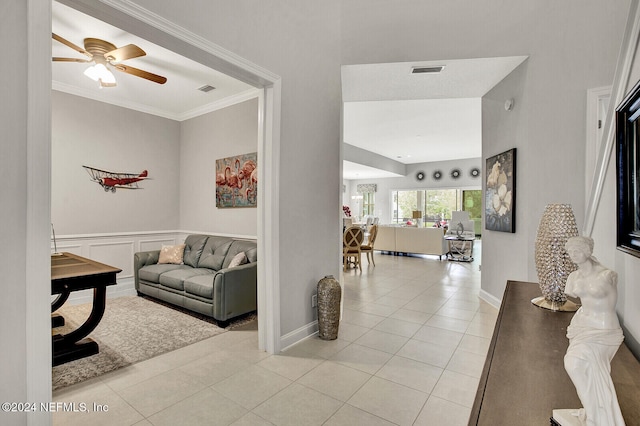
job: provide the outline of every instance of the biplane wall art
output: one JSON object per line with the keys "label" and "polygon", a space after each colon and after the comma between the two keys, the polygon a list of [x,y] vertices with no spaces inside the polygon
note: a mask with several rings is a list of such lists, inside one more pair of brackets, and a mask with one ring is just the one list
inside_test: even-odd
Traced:
{"label": "biplane wall art", "polygon": [[105,192],[110,192],[115,193],[117,189],[141,189],[138,184],[142,180],[148,179],[148,171],[145,170],[138,174],[134,173],[124,173],[107,171],[87,166],[83,166],[90,176],[92,181],[98,183],[103,188]]}
{"label": "biplane wall art", "polygon": [[255,152],[216,160],[216,207],[221,208],[246,207],[257,207],[257,187],[258,183],[257,170],[257,152]]}

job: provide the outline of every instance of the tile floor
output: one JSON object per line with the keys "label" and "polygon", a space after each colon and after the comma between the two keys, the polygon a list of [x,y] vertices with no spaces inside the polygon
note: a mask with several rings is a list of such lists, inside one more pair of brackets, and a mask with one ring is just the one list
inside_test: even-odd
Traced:
{"label": "tile floor", "polygon": [[[480,247],[477,243],[474,263],[440,261],[432,256],[422,258],[375,254],[376,267],[365,265],[362,274],[351,269],[342,278],[344,289],[344,310],[337,341],[324,341],[314,336],[274,356],[258,351],[256,330],[232,331],[56,392],[53,401],[86,403],[90,413],[55,413],[53,419],[55,425],[267,425],[466,425],[498,311],[479,299],[480,277],[479,269]],[[108,412],[93,412],[93,403],[108,407]]]}

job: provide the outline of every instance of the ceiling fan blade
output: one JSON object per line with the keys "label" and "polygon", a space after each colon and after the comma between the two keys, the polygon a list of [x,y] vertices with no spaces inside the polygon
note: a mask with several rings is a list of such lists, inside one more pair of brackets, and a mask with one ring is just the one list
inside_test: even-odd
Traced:
{"label": "ceiling fan blade", "polygon": [[64,62],[71,62],[88,63],[92,61],[84,59],[78,58],[67,58],[57,57],[53,57],[52,59],[53,61]]}
{"label": "ceiling fan blade", "polygon": [[126,73],[149,80],[159,84],[163,84],[168,80],[164,77],[145,71],[130,66],[119,64],[114,64],[113,67],[119,71]]}
{"label": "ceiling fan blade", "polygon": [[52,33],[52,38],[57,41],[61,43],[86,56],[91,59],[93,56],[90,52],[61,37],[54,33]]}
{"label": "ceiling fan blade", "polygon": [[133,44],[127,45],[108,52],[104,54],[105,58],[111,61],[116,62],[121,62],[125,60],[143,56],[147,53],[139,47]]}

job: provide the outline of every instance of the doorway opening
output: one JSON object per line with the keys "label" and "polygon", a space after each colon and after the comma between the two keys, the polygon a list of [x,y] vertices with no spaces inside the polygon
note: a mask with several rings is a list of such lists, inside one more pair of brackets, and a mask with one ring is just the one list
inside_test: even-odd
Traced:
{"label": "doorway opening", "polygon": [[60,0],[59,3],[135,35],[163,48],[176,53],[234,78],[259,90],[258,101],[258,156],[261,166],[258,171],[258,193],[261,194],[257,212],[258,275],[258,301],[259,347],[270,353],[279,352],[280,332],[279,321],[278,260],[279,254],[274,243],[274,237],[278,231],[277,216],[277,188],[274,184],[275,178],[279,172],[277,159],[273,159],[273,152],[278,152],[279,141],[278,134],[280,115],[280,77],[217,46],[202,39],[182,28],[162,19],[150,12],[120,1],[70,0]]}

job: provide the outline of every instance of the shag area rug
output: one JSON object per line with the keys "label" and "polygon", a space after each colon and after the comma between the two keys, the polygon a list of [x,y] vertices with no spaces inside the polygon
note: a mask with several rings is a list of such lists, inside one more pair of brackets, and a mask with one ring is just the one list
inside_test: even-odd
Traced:
{"label": "shag area rug", "polygon": [[[126,296],[107,300],[104,316],[94,331],[87,336],[99,343],[99,354],[52,367],[52,390],[59,389],[156,356],[245,325],[256,320],[256,313],[245,315],[232,322],[224,329],[217,326],[214,320],[203,315],[170,306],[154,299],[135,296]],[[53,334],[64,334],[76,328],[84,322],[91,312],[92,303],[77,305],[65,305],[56,312],[65,317],[65,326],[51,330]]]}

